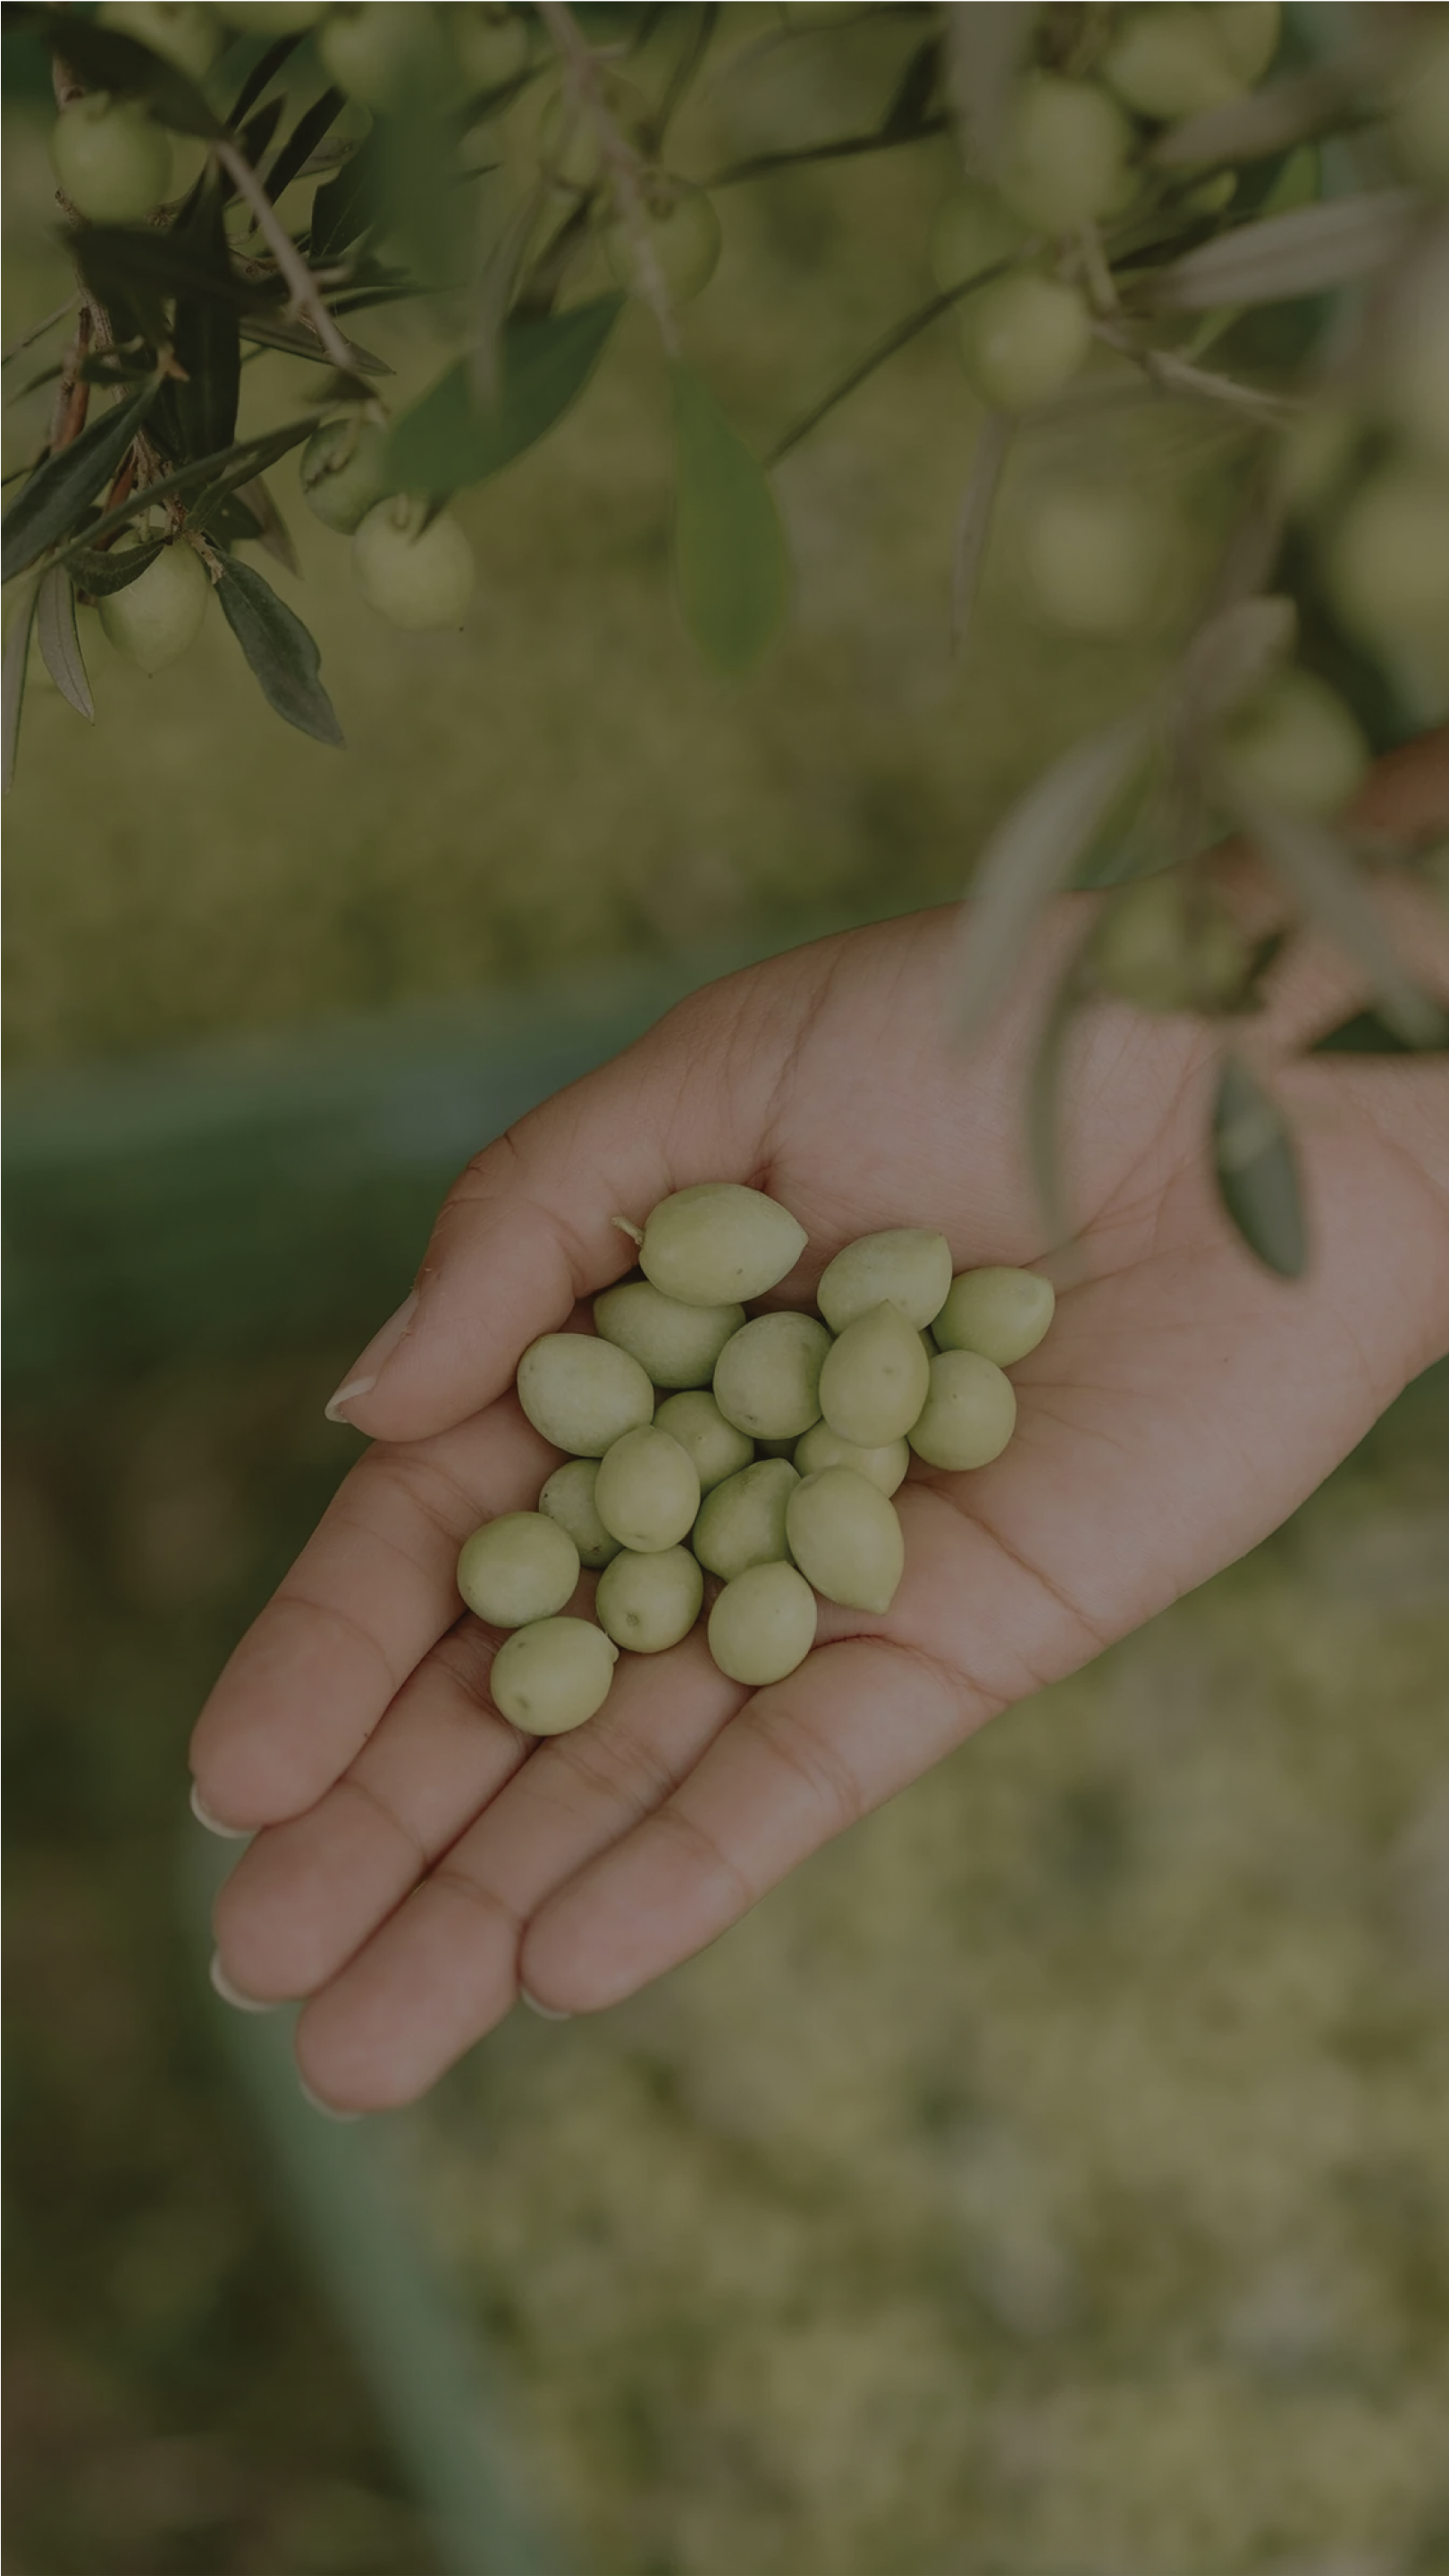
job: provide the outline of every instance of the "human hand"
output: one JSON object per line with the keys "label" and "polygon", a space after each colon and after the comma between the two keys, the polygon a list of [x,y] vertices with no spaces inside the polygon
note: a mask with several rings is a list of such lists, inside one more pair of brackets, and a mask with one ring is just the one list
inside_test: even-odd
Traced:
{"label": "human hand", "polygon": [[[1299,1125],[1314,1249],[1308,1278],[1290,1287],[1249,1260],[1218,1209],[1204,1157],[1213,1047],[1202,1025],[1106,1007],[1088,1015],[1072,1065],[1064,1152],[1082,1244],[1049,1338],[1018,1370],[1019,1431],[999,1461],[968,1476],[914,1468],[897,1498],[908,1541],[905,1580],[884,1618],[822,1605],[819,1646],[789,1679],[752,1696],[715,1670],[700,1631],[660,1658],[622,1657],[605,1710],[579,1732],[534,1744],[490,1709],[486,1676],[499,1637],[460,1612],[452,1575],[459,1542],[483,1518],[530,1505],[556,1456],[529,1427],[510,1388],[520,1351],[629,1266],[629,1246],[612,1225],[692,1180],[743,1179],[781,1199],[809,1230],[809,1254],[770,1302],[800,1303],[841,1243],[887,1224],[932,1224],[949,1237],[955,1263],[1045,1264],[1047,1247],[1020,1140],[1022,1082],[1041,1005],[1090,898],[1059,906],[995,1029],[967,1056],[945,1038],[941,974],[954,916],[937,912],[820,942],[696,994],[626,1054],[536,1111],[469,1166],[441,1214],[404,1330],[353,1370],[345,1414],[377,1438],[221,1677],[197,1729],[192,1762],[204,1807],[224,1825],[261,1829],[220,1897],[216,1925],[226,1979],[257,2000],[306,1996],[296,2047],[308,2088],[338,2107],[379,2108],[416,2097],[526,1992],[556,2012],[617,2002],[714,1938],[811,1850],[908,1783],[1000,1709],[1079,1665],[1275,1528],[1449,1337],[1449,1131],[1439,1070],[1426,1062],[1304,1061],[1274,1076]],[[1349,989],[1323,961],[1290,970],[1258,1041],[1271,1056],[1328,1021]],[[1401,773],[1398,804],[1425,811],[1422,768]]]}

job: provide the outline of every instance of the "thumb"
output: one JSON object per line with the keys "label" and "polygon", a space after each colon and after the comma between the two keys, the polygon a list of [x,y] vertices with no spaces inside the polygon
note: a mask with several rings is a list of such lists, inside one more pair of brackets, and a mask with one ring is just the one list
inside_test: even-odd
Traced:
{"label": "thumb", "polygon": [[542,1104],[472,1158],[443,1203],[411,1296],[366,1346],[328,1404],[328,1415],[387,1441],[425,1438],[473,1415],[512,1383],[521,1353],[537,1335],[563,1328],[577,1303],[627,1272],[635,1257],[629,1237],[611,1221],[621,1214],[638,1226],[662,1197],[694,1180],[755,1178],[781,1049],[742,1043],[746,974],[690,997],[624,1053]]}

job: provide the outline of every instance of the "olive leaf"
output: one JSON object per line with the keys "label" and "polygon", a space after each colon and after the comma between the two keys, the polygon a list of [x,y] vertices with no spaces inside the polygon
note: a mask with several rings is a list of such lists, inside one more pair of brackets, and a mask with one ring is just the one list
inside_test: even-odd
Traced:
{"label": "olive leaf", "polygon": [[1308,814],[1287,811],[1241,794],[1228,778],[1222,784],[1223,801],[1230,805],[1292,897],[1355,962],[1374,991],[1383,1017],[1409,1045],[1431,1043],[1443,1017],[1406,969],[1372,899],[1351,847],[1328,825]]}
{"label": "olive leaf", "polygon": [[1432,1005],[1436,1026],[1431,1029],[1426,1021],[1425,1035],[1411,1041],[1378,1010],[1370,1008],[1359,1011],[1326,1032],[1306,1051],[1311,1054],[1340,1053],[1394,1056],[1449,1052],[1449,1013]]}
{"label": "olive leaf", "polygon": [[611,294],[553,316],[512,315],[503,332],[500,395],[495,407],[481,409],[472,396],[468,360],[460,359],[394,426],[387,445],[387,471],[396,488],[438,496],[488,478],[541,438],[583,390],[599,359],[624,302],[622,294]]}
{"label": "olive leaf", "polygon": [[[310,323],[278,315],[246,312],[241,321],[241,336],[247,341],[324,365],[332,365],[332,356]],[[379,378],[394,373],[390,363],[342,334],[342,346],[356,375]]]}
{"label": "olive leaf", "polygon": [[957,518],[952,561],[952,641],[959,650],[967,632],[981,578],[997,491],[1013,437],[1014,423],[1000,411],[988,410],[982,420]]}
{"label": "olive leaf", "polygon": [[1153,273],[1141,289],[1151,308],[1172,311],[1207,311],[1223,305],[1258,305],[1317,293],[1368,275],[1396,257],[1408,240],[1418,205],[1411,190],[1386,188],[1310,205],[1241,226],[1190,251]]}
{"label": "olive leaf", "polygon": [[287,723],[324,744],[341,747],[344,738],[332,704],[320,680],[320,656],[316,643],[301,621],[254,568],[228,558],[217,587],[221,607],[269,704]]}
{"label": "olive leaf", "polygon": [[1213,1165],[1221,1204],[1243,1241],[1264,1265],[1285,1279],[1300,1277],[1307,1258],[1306,1228],[1295,1155],[1290,1135],[1274,1103],[1239,1058],[1229,1053],[1223,1058],[1212,1118]]}
{"label": "olive leaf", "polygon": [[0,663],[0,787],[7,794],[13,783],[27,672],[29,646],[36,609],[36,594],[33,588],[17,604]]}
{"label": "olive leaf", "polygon": [[58,690],[79,715],[93,722],[95,713],[77,629],[75,594],[70,576],[60,565],[52,565],[42,576],[37,594],[36,637],[45,665]]}
{"label": "olive leaf", "polygon": [[4,581],[15,577],[72,528],[82,512],[114,474],[155,401],[160,381],[153,378],[128,401],[103,414],[75,441],[46,458],[33,472],[3,519]]}
{"label": "olive leaf", "polygon": [[326,262],[352,246],[376,222],[383,183],[383,146],[375,127],[335,175],[315,191],[308,253],[314,265]]}
{"label": "olive leaf", "polygon": [[281,37],[262,55],[245,77],[227,118],[227,127],[234,131],[239,129],[252,108],[301,42],[300,34],[289,34]]}
{"label": "olive leaf", "polygon": [[1075,1019],[1090,990],[1085,969],[1096,926],[1094,922],[1078,943],[1059,978],[1040,1029],[1027,1085],[1025,1125],[1028,1156],[1048,1241],[1055,1246],[1069,1243],[1076,1230],[1069,1203],[1060,1140],[1059,1122],[1066,1048]]}
{"label": "olive leaf", "polygon": [[1164,166],[1240,164],[1282,154],[1342,124],[1360,121],[1366,85],[1384,63],[1386,48],[1372,42],[1349,47],[1331,63],[1323,63],[1200,111],[1167,128],[1153,143],[1148,159]]}
{"label": "olive leaf", "polygon": [[1188,715],[1200,727],[1214,724],[1255,689],[1292,653],[1297,629],[1297,610],[1292,598],[1272,593],[1236,600],[1206,620],[1193,636],[1180,660],[1174,685]]}
{"label": "olive leaf", "polygon": [[970,174],[989,180],[999,171],[1007,116],[1018,69],[1024,57],[1038,10],[1020,0],[1006,0],[1006,5],[954,7],[945,15],[946,85],[964,165]]}
{"label": "olive leaf", "polygon": [[[294,577],[301,578],[301,565],[290,532],[263,479],[258,476],[237,485],[218,505],[219,509],[239,512],[250,524],[237,531],[248,540],[258,542]],[[217,517],[209,513],[209,525],[217,530]]]}
{"label": "olive leaf", "polygon": [[211,141],[226,130],[199,88],[172,62],[131,37],[98,25],[74,8],[46,10],[35,21],[43,42],[73,70],[86,87],[144,98],[157,121],[175,131]]}
{"label": "olive leaf", "polygon": [[274,275],[248,277],[232,265],[225,235],[218,246],[214,228],[189,228],[160,232],[123,226],[95,225],[80,229],[69,246],[86,283],[102,302],[136,301],[139,293],[160,308],[166,299],[185,296],[219,301],[242,310],[282,303],[285,291],[282,280]]}
{"label": "olive leaf", "polygon": [[672,366],[677,470],[674,539],[675,576],[685,624],[708,659],[729,676],[741,676],[763,653],[783,616],[789,585],[789,559],[777,503],[763,467],[720,410],[711,393],[684,362]]}
{"label": "olive leaf", "polygon": [[79,593],[93,600],[114,595],[137,580],[161,552],[168,540],[162,535],[138,544],[101,551],[88,548],[83,542],[69,547],[53,568],[72,579]]}
{"label": "olive leaf", "polygon": [[268,468],[313,432],[316,420],[309,416],[256,438],[245,439],[214,455],[196,459],[131,494],[86,526],[61,550],[58,560],[73,566],[78,554],[108,541],[132,520],[163,500],[190,494],[200,495],[188,514],[193,526],[204,524],[205,515],[217,501]]}
{"label": "olive leaf", "polygon": [[[240,393],[241,349],[238,313],[230,301],[209,291],[178,296],[172,328],[172,350],[185,378],[170,385],[183,458],[189,460],[225,449],[234,440]],[[191,242],[213,275],[230,276],[230,255],[220,186],[213,179],[203,190],[194,209]]]}
{"label": "olive leaf", "polygon": [[1068,883],[1116,799],[1151,746],[1156,721],[1153,710],[1142,708],[1066,752],[1010,810],[989,839],[976,868],[950,971],[953,1022],[963,1040],[977,1037],[999,1006],[1038,915],[1050,898]]}
{"label": "olive leaf", "polygon": [[267,193],[275,203],[285,189],[302,171],[343,110],[345,99],[341,90],[335,87],[327,89],[299,119],[288,138],[279,149],[266,175]]}

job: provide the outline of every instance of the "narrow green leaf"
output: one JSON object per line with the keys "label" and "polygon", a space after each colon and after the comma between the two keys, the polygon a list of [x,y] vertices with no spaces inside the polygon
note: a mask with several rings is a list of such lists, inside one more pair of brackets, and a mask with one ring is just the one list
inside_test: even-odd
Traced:
{"label": "narrow green leaf", "polygon": [[341,746],[344,739],[332,704],[320,680],[320,656],[314,640],[302,622],[253,568],[229,558],[217,589],[222,609],[269,704],[287,722],[324,745]]}
{"label": "narrow green leaf", "polygon": [[301,578],[301,566],[290,532],[263,479],[259,476],[237,486],[222,507],[242,512],[251,522],[251,529],[242,532],[259,543],[294,577]]}
{"label": "narrow green leaf", "polygon": [[52,569],[64,575],[68,573],[80,593],[94,600],[113,595],[136,581],[161,552],[167,540],[162,536],[137,545],[98,551],[82,546],[67,547],[65,555]]}
{"label": "narrow green leaf", "polygon": [[1278,809],[1235,793],[1227,780],[1226,799],[1295,902],[1351,957],[1375,993],[1383,1016],[1411,1046],[1434,1042],[1443,1015],[1410,974],[1376,906],[1353,850],[1329,825],[1310,815]]}
{"label": "narrow green leaf", "polygon": [[1149,159],[1162,166],[1217,165],[1249,162],[1282,153],[1341,124],[1361,122],[1368,83],[1384,66],[1386,51],[1381,39],[1347,49],[1333,61],[1318,64],[1197,112],[1166,129],[1151,146]]}
{"label": "narrow green leaf", "polygon": [[1255,595],[1237,600],[1210,617],[1193,635],[1182,656],[1174,682],[1188,719],[1202,730],[1215,723],[1255,689],[1291,654],[1297,631],[1297,615],[1293,599],[1278,594]]}
{"label": "narrow green leaf", "polygon": [[1406,1037],[1378,1011],[1367,1007],[1336,1025],[1315,1041],[1308,1052],[1314,1055],[1344,1053],[1377,1056],[1409,1056],[1419,1053],[1441,1053],[1449,1051],[1449,1013],[1437,1012],[1438,1029],[1414,1041]]}
{"label": "narrow green leaf", "polygon": [[158,233],[139,227],[94,225],[77,231],[70,248],[87,283],[103,302],[124,298],[134,303],[139,292],[160,300],[184,296],[218,300],[242,311],[281,303],[286,290],[277,276],[247,278],[215,251],[213,233],[194,229]]}
{"label": "narrow green leaf", "polygon": [[677,361],[673,369],[677,478],[674,546],[676,580],[685,623],[707,658],[731,677],[742,674],[759,658],[782,620],[788,595],[789,560],[777,503],[763,467],[721,412],[711,393],[687,365]]}
{"label": "narrow green leaf", "polygon": [[299,119],[288,138],[280,148],[266,176],[267,192],[274,204],[292,180],[296,178],[338,118],[346,102],[340,89],[328,88]]}
{"label": "narrow green leaf", "polygon": [[226,130],[199,88],[176,65],[129,36],[101,26],[75,9],[50,9],[41,14],[36,22],[43,41],[73,69],[85,86],[145,98],[156,120],[172,130],[210,140]]}
{"label": "narrow green leaf", "polygon": [[[252,312],[242,317],[241,334],[244,340],[330,367],[334,361],[315,330],[304,321]],[[389,363],[343,334],[343,345],[352,368],[359,376],[386,377],[394,372]]]}
{"label": "narrow green leaf", "polygon": [[232,130],[239,129],[252,108],[303,40],[299,34],[289,34],[281,37],[261,55],[247,75],[228,114],[227,125]]}
{"label": "narrow green leaf", "polygon": [[333,178],[318,187],[313,202],[309,256],[313,265],[323,264],[349,248],[372,227],[377,218],[383,181],[383,152],[381,140],[374,128]]}
{"label": "narrow green leaf", "polygon": [[193,525],[204,524],[205,515],[215,502],[265,470],[310,435],[317,424],[311,416],[264,435],[242,441],[217,454],[192,461],[135,493],[84,527],[63,550],[58,560],[71,565],[78,551],[95,547],[162,500],[175,496],[199,494],[189,513]]}
{"label": "narrow green leaf", "polygon": [[41,461],[4,517],[4,581],[23,571],[74,525],[80,514],[111,478],[152,406],[158,388],[154,379],[126,402],[103,414],[73,443]]}
{"label": "narrow green leaf", "polygon": [[1014,422],[1005,414],[988,408],[981,423],[957,519],[952,562],[952,642],[959,651],[968,630],[984,565],[997,492],[1014,432]]}
{"label": "narrow green leaf", "polygon": [[471,393],[468,360],[461,358],[393,428],[387,448],[387,471],[398,489],[438,496],[488,478],[540,439],[580,395],[600,357],[625,298],[612,293],[561,314],[539,317],[511,316],[503,331],[500,398],[492,409],[479,408]]}
{"label": "narrow green leaf", "polygon": [[973,1038],[988,1023],[1001,1002],[1040,910],[1067,883],[1153,741],[1154,717],[1143,708],[1070,750],[1011,808],[982,851],[965,908],[953,972],[955,1024],[961,1038]]}
{"label": "narrow green leaf", "polygon": [[29,644],[36,610],[36,594],[33,588],[17,605],[0,664],[0,790],[7,794],[13,784],[27,672]]}
{"label": "narrow green leaf", "polygon": [[80,716],[94,722],[94,709],[77,629],[75,595],[70,575],[58,565],[52,565],[42,577],[37,595],[36,636],[45,665],[61,694]]}
{"label": "narrow green leaf", "polygon": [[1048,1243],[1057,1247],[1069,1243],[1075,1232],[1061,1147],[1060,1122],[1067,1041],[1088,991],[1084,970],[1096,925],[1080,939],[1058,981],[1040,1029],[1027,1087],[1026,1112],[1027,1148]]}
{"label": "narrow green leaf", "polygon": [[1417,201],[1410,190],[1386,188],[1306,206],[1241,226],[1185,254],[1155,273],[1147,291],[1152,308],[1171,311],[1209,311],[1221,306],[1270,303],[1318,293],[1366,276],[1389,263],[1402,251],[1414,223]]}
{"label": "narrow green leaf", "polygon": [[1275,1105],[1237,1056],[1225,1055],[1213,1112],[1213,1160],[1221,1203],[1241,1238],[1262,1263],[1284,1279],[1301,1276],[1307,1257],[1306,1227],[1292,1141]]}
{"label": "narrow green leaf", "polygon": [[[225,296],[203,293],[178,296],[172,331],[173,352],[187,379],[172,385],[184,461],[211,455],[234,441],[240,393],[241,349],[238,312]],[[229,280],[230,258],[220,186],[209,182],[197,204],[190,243],[214,274]]]}

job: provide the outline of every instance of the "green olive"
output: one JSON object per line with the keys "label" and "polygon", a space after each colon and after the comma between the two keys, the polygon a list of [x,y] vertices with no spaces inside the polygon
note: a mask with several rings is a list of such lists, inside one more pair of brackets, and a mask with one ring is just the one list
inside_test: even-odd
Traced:
{"label": "green olive", "polygon": [[370,511],[389,494],[389,480],[385,464],[386,436],[376,423],[363,420],[355,411],[319,426],[303,449],[299,470],[303,499],[314,516],[335,532],[352,534]]}
{"label": "green olive", "polygon": [[619,1551],[620,1544],[605,1527],[598,1515],[594,1497],[599,1463],[593,1458],[573,1458],[553,1471],[539,1495],[539,1510],[565,1531],[574,1544],[583,1567],[601,1571]]}
{"label": "green olive", "polygon": [[832,1342],[827,1328],[816,1319],[790,1310],[761,1315],[745,1325],[725,1346],[715,1370],[713,1391],[724,1417],[757,1440],[797,1438],[820,1414],[819,1387],[822,1367]]}
{"label": "green olive", "polygon": [[152,119],[141,99],[114,97],[100,88],[76,97],[62,113],[52,133],[51,154],[61,186],[76,210],[96,224],[140,223],[167,194],[172,175],[172,147],[168,133]]}
{"label": "green olive", "polygon": [[1256,83],[1268,71],[1280,42],[1282,13],[1278,0],[1209,0],[1204,12],[1213,29],[1220,51],[1238,77],[1249,84]]}
{"label": "green olive", "polygon": [[517,1373],[517,1390],[525,1415],[546,1440],[577,1457],[600,1458],[624,1433],[652,1421],[654,1398],[648,1375],[636,1360],[615,1345],[584,1334],[546,1334],[524,1351]]}
{"label": "green olive", "polygon": [[396,494],[377,503],[359,522],[351,539],[351,567],[358,589],[371,607],[400,628],[411,632],[461,626],[477,579],[472,548],[460,523],[448,510],[433,511],[427,501]]}
{"label": "green olive", "polygon": [[801,1480],[788,1499],[786,1522],[791,1555],[816,1592],[842,1605],[882,1614],[891,1606],[904,1569],[904,1535],[892,1501],[875,1484],[846,1467],[829,1467]]}
{"label": "green olive", "polygon": [[944,1301],[951,1281],[951,1251],[945,1237],[924,1228],[895,1228],[867,1235],[845,1246],[823,1272],[816,1295],[820,1311],[832,1331],[839,1334],[866,1312],[887,1300],[898,1308],[915,1329],[928,1326]]}
{"label": "green olive", "polygon": [[988,1265],[956,1277],[934,1329],[940,1349],[971,1350],[1003,1369],[1026,1357],[1043,1339],[1054,1317],[1055,1293],[1051,1281],[1024,1269]]}
{"label": "green olive", "polygon": [[815,1597],[805,1579],[787,1562],[775,1562],[754,1566],[727,1583],[711,1609],[707,1630],[710,1652],[718,1668],[732,1680],[758,1689],[783,1679],[801,1664],[814,1644],[818,1614]]}
{"label": "green olive", "polygon": [[691,1540],[695,1554],[704,1568],[729,1582],[752,1566],[787,1559],[786,1506],[800,1479],[793,1465],[783,1460],[763,1460],[736,1473],[715,1487],[702,1503]]}
{"label": "green olive", "polygon": [[206,614],[211,595],[211,582],[195,550],[182,539],[167,543],[132,583],[101,598],[99,605],[101,627],[113,649],[151,675],[179,659],[195,640]]}
{"label": "green olive", "polygon": [[1239,94],[1251,74],[1238,71],[1215,23],[1235,14],[1237,10],[1158,5],[1128,10],[1103,62],[1104,75],[1120,96],[1140,114],[1156,119],[1177,119],[1222,103]]}
{"label": "green olive", "polygon": [[602,1627],[618,1646],[639,1653],[661,1653],[682,1640],[694,1626],[702,1606],[704,1577],[696,1557],[685,1547],[675,1547],[645,1554],[626,1549],[616,1556],[602,1576],[597,1590],[596,1614]]}
{"label": "green olive", "polygon": [[946,1349],[930,1366],[930,1395],[909,1437],[910,1445],[928,1464],[951,1471],[981,1467],[997,1457],[1007,1446],[1015,1426],[1016,1400],[1012,1384],[995,1362],[968,1350]]}
{"label": "green olive", "polygon": [[833,1431],[865,1448],[876,1448],[905,1435],[917,1418],[929,1392],[930,1364],[915,1328],[892,1302],[881,1303],[849,1324],[828,1351],[819,1376],[819,1400],[824,1419]]}
{"label": "green olive", "polygon": [[1449,479],[1429,465],[1406,461],[1389,465],[1372,475],[1351,500],[1329,541],[1327,568],[1330,589],[1343,622],[1355,634],[1401,655],[1406,643],[1440,652],[1449,626]]}
{"label": "green olive", "polygon": [[1133,144],[1132,130],[1115,99],[1097,84],[1043,73],[1021,84],[1006,121],[1000,193],[1008,209],[1033,232],[1062,233],[1121,210],[1133,185],[1127,164]]}
{"label": "green olive", "polygon": [[623,1282],[600,1293],[592,1303],[597,1333],[634,1355],[657,1386],[673,1389],[708,1388],[722,1348],[745,1321],[744,1309],[738,1302],[711,1306],[692,1305],[664,1294],[648,1280]]}
{"label": "green olive", "polygon": [[1029,409],[1056,396],[1079,371],[1091,350],[1091,314],[1084,298],[1074,285],[1021,270],[990,284],[964,306],[961,349],[967,372],[985,403],[1010,412]]}
{"label": "green olive", "polygon": [[673,1547],[690,1532],[700,1505],[700,1480],[689,1453],[667,1432],[650,1423],[627,1432],[607,1449],[600,1463],[595,1489],[595,1506],[604,1525],[625,1547],[638,1552],[653,1552]]}
{"label": "green olive", "polygon": [[862,1446],[846,1439],[822,1420],[809,1429],[794,1446],[794,1465],[802,1478],[832,1467],[847,1467],[864,1477],[888,1497],[894,1494],[906,1476],[910,1460],[909,1442],[904,1436],[884,1444]]}
{"label": "green olive", "polygon": [[[1275,675],[1223,727],[1218,746],[1223,771],[1233,785],[1271,805],[1318,815],[1333,814],[1349,801],[1367,775],[1371,754],[1356,719],[1341,697],[1315,673],[1292,668]],[[1446,569],[1442,589],[1449,601],[1449,573]],[[1446,498],[1445,523],[1449,530],[1449,502]]]}
{"label": "green olive", "polygon": [[1236,1001],[1242,995],[1252,953],[1237,920],[1218,892],[1198,880],[1191,883],[1178,868],[1123,884],[1114,891],[1093,935],[1090,954],[1097,979],[1105,991],[1142,1009],[1160,1012],[1207,1010]]}
{"label": "green olive", "polygon": [[576,1588],[580,1567],[580,1551],[564,1528],[540,1511],[506,1514],[478,1528],[465,1542],[457,1563],[457,1586],[470,1611],[491,1625],[510,1629],[547,1618],[563,1609]]}
{"label": "green olive", "polygon": [[727,1182],[688,1186],[665,1199],[649,1215],[640,1245],[640,1264],[647,1278],[666,1295],[696,1306],[713,1306],[760,1297],[788,1274],[806,1246],[807,1234],[787,1209],[758,1191]]}
{"label": "green olive", "polygon": [[683,1446],[694,1462],[704,1494],[752,1462],[755,1445],[750,1437],[725,1420],[710,1390],[693,1390],[669,1396],[656,1408],[655,1423]]}
{"label": "green olive", "polygon": [[596,1624],[577,1617],[549,1617],[515,1630],[495,1655],[490,1677],[490,1694],[500,1714],[523,1732],[543,1736],[567,1732],[592,1718],[608,1696],[619,1648]]}

